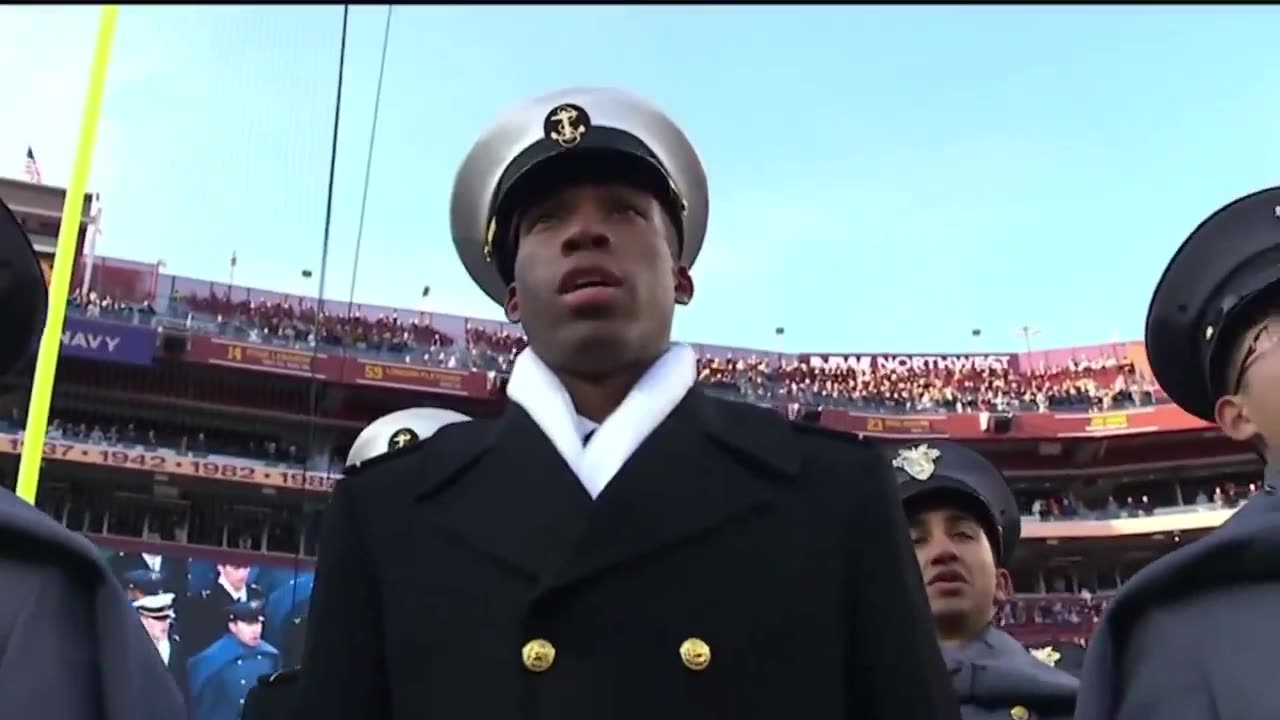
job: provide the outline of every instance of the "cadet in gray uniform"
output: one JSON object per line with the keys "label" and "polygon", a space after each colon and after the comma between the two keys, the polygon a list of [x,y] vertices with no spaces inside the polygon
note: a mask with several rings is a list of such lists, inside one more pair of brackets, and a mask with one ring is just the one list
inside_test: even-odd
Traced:
{"label": "cadet in gray uniform", "polygon": [[1071,718],[1079,682],[1072,676],[1051,666],[1052,656],[1045,652],[1035,655],[991,623],[998,605],[1008,600],[1012,592],[1011,579],[1004,567],[1014,550],[1020,535],[1020,518],[1015,499],[1000,471],[978,453],[957,443],[941,442],[886,447],[894,468],[939,639],[964,720]]}
{"label": "cadet in gray uniform", "polygon": [[1280,478],[1280,312],[1280,188],[1271,188],[1238,199],[1214,213],[1192,233],[1172,259],[1157,286],[1147,316],[1146,349],[1153,374],[1166,394],[1186,412],[1218,425],[1226,436],[1251,446],[1266,459],[1264,490],[1213,533],[1150,564],[1123,586],[1104,615],[1086,654],[1076,718],[1080,720],[1269,720],[1280,717],[1280,683],[1276,682],[1275,648],[1280,647],[1280,499],[1275,492]]}

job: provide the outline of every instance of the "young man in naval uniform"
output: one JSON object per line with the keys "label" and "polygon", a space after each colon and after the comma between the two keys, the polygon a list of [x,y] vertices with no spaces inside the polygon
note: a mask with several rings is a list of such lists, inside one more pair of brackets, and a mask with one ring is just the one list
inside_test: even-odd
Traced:
{"label": "young man in naval uniform", "polygon": [[168,592],[158,592],[140,597],[132,601],[132,605],[137,611],[140,621],[183,697],[187,700],[187,688],[189,655],[185,644],[177,633],[173,632],[173,622],[176,614],[174,607],[175,594]]}
{"label": "young man in naval uniform", "polygon": [[[0,487],[0,718],[56,718],[60,720],[184,720],[186,713],[179,691],[116,580],[95,547],[79,534],[70,531],[5,489]],[[41,269],[27,236],[7,206],[0,202],[0,375],[9,373],[25,360],[44,325],[47,291]]]}
{"label": "young man in naval uniform", "polygon": [[[280,643],[284,670],[259,679],[245,699],[241,720],[287,720],[294,717],[298,703],[301,675],[300,660],[296,658],[304,644],[314,576],[305,572],[274,591],[267,602],[264,636],[271,644]],[[465,415],[445,408],[416,407],[397,411],[377,419],[363,430],[352,445],[346,460],[347,473],[383,453],[402,450],[430,436],[446,425],[471,420]]]}
{"label": "young man in naval uniform", "polygon": [[1020,517],[1015,499],[1000,471],[976,451],[951,441],[885,447],[895,472],[938,637],[964,720],[1066,720],[1071,718],[1078,686],[1077,678],[1053,667],[1049,648],[1033,653],[992,624],[996,609],[1012,595],[1011,577],[1005,568],[1015,550],[1020,534]]}
{"label": "young man in naval uniform", "polygon": [[1262,491],[1213,533],[1150,564],[1121,587],[1091,640],[1085,660],[1076,715],[1079,720],[1256,720],[1280,717],[1280,685],[1276,681],[1275,649],[1280,646],[1280,555],[1280,465],[1280,279],[1280,188],[1271,188],[1238,199],[1214,213],[1191,234],[1171,260],[1155,290],[1147,316],[1146,350],[1154,376],[1171,400],[1191,414],[1217,425],[1226,436],[1252,446],[1266,461]]}
{"label": "young man in naval uniform", "polygon": [[702,246],[708,211],[706,180],[699,158],[679,127],[649,103],[614,89],[570,89],[535,99],[506,114],[484,134],[460,166],[452,200],[452,234],[464,265],[482,289],[525,329],[530,345],[514,363],[507,391],[510,402],[500,418],[453,425],[405,451],[384,455],[338,485],[328,513],[312,600],[301,718],[567,720],[955,718],[958,711],[942,664],[892,478],[873,447],[852,436],[793,426],[774,411],[713,398],[696,389],[694,350],[670,341],[673,312],[694,297],[690,269]]}

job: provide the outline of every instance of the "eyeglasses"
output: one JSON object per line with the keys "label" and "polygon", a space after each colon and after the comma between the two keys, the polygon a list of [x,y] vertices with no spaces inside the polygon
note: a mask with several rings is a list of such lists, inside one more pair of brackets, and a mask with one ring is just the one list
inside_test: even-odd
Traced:
{"label": "eyeglasses", "polygon": [[1250,338],[1241,361],[1233,386],[1231,394],[1238,394],[1246,372],[1259,357],[1276,346],[1277,342],[1280,342],[1280,327],[1273,326],[1273,321],[1268,321],[1254,331]]}

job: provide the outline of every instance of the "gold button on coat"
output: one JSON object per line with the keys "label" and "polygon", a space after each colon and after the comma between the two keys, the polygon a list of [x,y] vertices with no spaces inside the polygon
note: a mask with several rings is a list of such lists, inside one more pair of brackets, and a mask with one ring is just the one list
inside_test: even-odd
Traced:
{"label": "gold button on coat", "polygon": [[522,649],[522,659],[525,666],[531,672],[543,672],[550,668],[554,662],[556,651],[555,647],[548,641],[543,639],[534,639],[526,643]]}
{"label": "gold button on coat", "polygon": [[1010,710],[1010,716],[1012,720],[1029,720],[1030,714],[1027,708],[1018,704]]}
{"label": "gold button on coat", "polygon": [[711,647],[701,639],[695,637],[685,640],[680,646],[679,651],[681,659],[684,665],[691,670],[700,671],[706,668],[711,660]]}

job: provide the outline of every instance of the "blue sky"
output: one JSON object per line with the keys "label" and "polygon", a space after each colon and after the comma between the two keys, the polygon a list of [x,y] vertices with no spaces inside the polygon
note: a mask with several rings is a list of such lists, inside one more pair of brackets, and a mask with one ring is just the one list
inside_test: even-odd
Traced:
{"label": "blue sky", "polygon": [[[1170,254],[1199,220],[1236,196],[1280,181],[1280,7],[875,8],[871,7],[412,7],[395,8],[355,300],[418,309],[422,285],[431,285],[430,310],[497,318],[500,310],[474,288],[452,252],[446,211],[453,173],[475,137],[500,111],[528,96],[578,84],[619,86],[652,98],[685,127],[709,170],[712,213],[706,248],[694,271],[698,297],[676,320],[680,339],[788,350],[834,352],[1011,350],[1022,346],[1011,330],[1026,323],[1039,328],[1038,347],[1139,338],[1151,289]],[[91,185],[104,200],[103,254],[166,264],[170,272],[226,281],[231,252],[238,254],[237,283],[314,295],[321,249],[341,10],[328,8],[126,7],[121,13]],[[0,73],[8,93],[0,109],[0,174],[19,176],[27,144],[34,148],[48,183],[65,184],[70,169],[97,19],[96,8],[0,7]],[[352,9],[326,297],[348,299],[385,7]]]}

